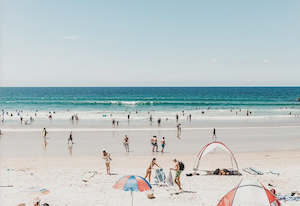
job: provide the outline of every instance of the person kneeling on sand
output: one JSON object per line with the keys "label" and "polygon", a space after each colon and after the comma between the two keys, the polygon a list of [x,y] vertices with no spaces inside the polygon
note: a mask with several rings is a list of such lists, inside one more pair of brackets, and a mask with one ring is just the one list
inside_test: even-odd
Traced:
{"label": "person kneeling on sand", "polygon": [[107,175],[111,175],[110,170],[110,163],[112,160],[109,153],[104,150],[102,152],[102,158],[103,160],[104,158],[106,167]]}
{"label": "person kneeling on sand", "polygon": [[169,168],[172,170],[176,171],[174,182],[175,182],[179,189],[180,190],[182,190],[180,179],[180,176],[182,172],[184,169],[184,165],[183,163],[178,161],[175,159],[173,160],[175,164],[175,168]]}
{"label": "person kneeling on sand", "polygon": [[160,167],[156,162],[156,158],[153,158],[149,166],[146,171],[145,180],[148,176],[149,184],[151,181],[151,173],[154,166],[157,166],[159,169]]}

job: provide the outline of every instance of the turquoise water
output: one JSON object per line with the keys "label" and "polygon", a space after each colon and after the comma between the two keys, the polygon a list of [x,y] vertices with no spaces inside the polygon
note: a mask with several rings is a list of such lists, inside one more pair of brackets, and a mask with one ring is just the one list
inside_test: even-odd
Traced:
{"label": "turquoise water", "polygon": [[115,111],[140,110],[144,111],[155,110],[170,111],[177,110],[189,110],[205,108],[218,109],[241,108],[254,109],[252,108],[267,109],[272,109],[289,108],[300,109],[300,103],[298,99],[300,96],[300,87],[54,87],[16,88],[2,88],[0,90],[0,109],[9,110],[13,109],[32,110],[92,110]]}

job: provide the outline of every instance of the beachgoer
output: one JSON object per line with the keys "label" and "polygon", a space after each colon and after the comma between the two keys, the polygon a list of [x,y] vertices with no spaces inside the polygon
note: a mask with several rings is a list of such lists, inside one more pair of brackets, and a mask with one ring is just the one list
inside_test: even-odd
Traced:
{"label": "beachgoer", "polygon": [[48,131],[47,133],[46,128],[44,128],[42,132],[42,136],[45,138],[46,138]]}
{"label": "beachgoer", "polygon": [[68,150],[71,157],[72,155],[73,144],[68,144]]}
{"label": "beachgoer", "polygon": [[106,167],[107,175],[111,175],[110,170],[110,164],[112,160],[110,154],[104,150],[102,152],[102,158],[103,160],[104,158]]}
{"label": "beachgoer", "polygon": [[69,135],[68,141],[68,145],[70,141],[72,145],[73,144],[72,131],[71,131]]}
{"label": "beachgoer", "polygon": [[128,152],[129,152],[129,139],[127,135],[126,134],[123,140],[123,144],[125,148],[125,151]]}
{"label": "beachgoer", "polygon": [[161,144],[162,149],[161,151],[163,154],[164,150],[166,144],[165,137],[162,137]]}
{"label": "beachgoer", "polygon": [[180,179],[180,176],[183,170],[180,168],[180,162],[175,159],[173,161],[175,164],[175,168],[169,168],[172,170],[176,171],[174,182],[175,182],[179,189],[180,190],[182,190]]}
{"label": "beachgoer", "polygon": [[158,152],[157,138],[156,136],[153,136],[151,140],[152,148],[152,152],[156,152],[154,151]]}
{"label": "beachgoer", "polygon": [[181,133],[181,124],[177,124],[177,137],[180,137]]}
{"label": "beachgoer", "polygon": [[146,174],[144,178],[146,179],[148,176],[149,184],[151,181],[151,177],[152,169],[155,165],[156,166],[159,168],[161,167],[157,164],[156,159],[157,158],[153,158],[149,166],[146,171]]}
{"label": "beachgoer", "polygon": [[213,130],[213,137],[212,135],[213,141],[216,141],[217,139],[216,133],[216,129],[214,127]]}

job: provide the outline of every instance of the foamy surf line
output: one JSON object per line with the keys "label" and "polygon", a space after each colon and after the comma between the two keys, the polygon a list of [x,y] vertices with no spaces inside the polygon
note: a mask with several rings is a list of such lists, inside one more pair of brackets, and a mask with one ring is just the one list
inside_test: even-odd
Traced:
{"label": "foamy surf line", "polygon": [[[48,131],[55,132],[66,132],[70,131],[85,132],[105,132],[126,131],[175,131],[178,129],[174,128],[50,128],[46,130]],[[300,130],[300,126],[268,126],[260,127],[255,126],[251,127],[219,127],[216,129],[225,130],[231,130],[250,129],[280,129],[299,128]],[[34,128],[30,128],[26,129],[22,128],[2,128],[4,129],[0,129],[4,132],[41,132],[42,129]],[[196,128],[182,128],[183,131],[204,130],[210,130],[213,128],[211,127],[204,127],[198,128],[200,127]]]}

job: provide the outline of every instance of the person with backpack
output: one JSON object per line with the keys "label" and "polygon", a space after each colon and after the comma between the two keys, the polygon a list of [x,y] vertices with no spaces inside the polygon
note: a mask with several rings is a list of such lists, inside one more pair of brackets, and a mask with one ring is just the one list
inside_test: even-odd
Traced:
{"label": "person with backpack", "polygon": [[169,168],[172,170],[176,171],[175,177],[174,181],[177,186],[178,186],[179,190],[182,190],[180,179],[180,176],[182,172],[184,169],[184,164],[182,162],[178,161],[175,159],[173,160],[175,164],[175,168]]}

